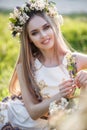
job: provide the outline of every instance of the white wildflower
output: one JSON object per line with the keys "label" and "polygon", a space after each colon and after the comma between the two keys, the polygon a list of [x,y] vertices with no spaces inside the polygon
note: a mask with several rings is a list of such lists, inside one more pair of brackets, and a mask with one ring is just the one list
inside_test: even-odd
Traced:
{"label": "white wildflower", "polygon": [[42,0],[38,0],[36,4],[37,6],[35,7],[39,7],[36,9],[39,10],[37,9],[42,10],[45,8],[45,2]]}
{"label": "white wildflower", "polygon": [[55,113],[58,109],[58,104],[57,106],[56,101],[54,101],[50,103],[49,109],[50,115],[54,114],[54,111]]}
{"label": "white wildflower", "polygon": [[16,18],[20,17],[21,13],[21,11],[19,9],[15,8],[14,10],[14,14]]}
{"label": "white wildflower", "polygon": [[26,5],[25,7],[25,11],[29,11],[29,9]]}
{"label": "white wildflower", "polygon": [[61,102],[58,104],[56,104],[56,101],[53,101],[51,104],[50,102],[49,111],[51,115],[55,113],[53,112],[57,112],[59,110],[65,110],[66,106],[67,108],[68,102],[65,98],[61,98]]}
{"label": "white wildflower", "polygon": [[57,12],[57,8],[53,5],[50,5],[49,3],[48,8],[48,14],[52,17],[58,14]]}
{"label": "white wildflower", "polygon": [[61,98],[61,106],[65,107],[66,108],[68,104],[68,102],[66,98]]}
{"label": "white wildflower", "polygon": [[10,13],[10,17],[8,18],[16,19],[16,15],[15,17],[14,13]]}
{"label": "white wildflower", "polygon": [[29,18],[29,16],[25,13],[23,13],[23,19],[27,21]]}
{"label": "white wildflower", "polygon": [[30,9],[33,10],[34,10],[34,9],[36,5],[35,3],[31,3]]}
{"label": "white wildflower", "polygon": [[11,23],[9,25],[9,29],[12,30],[13,30],[15,26],[13,25],[15,24]]}
{"label": "white wildflower", "polygon": [[21,25],[25,24],[26,20],[22,18],[24,17],[22,16],[19,17],[20,25]]}
{"label": "white wildflower", "polygon": [[31,2],[31,6],[30,9],[35,10],[33,9],[39,10],[43,10],[45,7],[45,2],[42,0],[38,0],[34,2]]}
{"label": "white wildflower", "polygon": [[22,32],[22,27],[18,26],[15,26],[14,31],[21,32]]}

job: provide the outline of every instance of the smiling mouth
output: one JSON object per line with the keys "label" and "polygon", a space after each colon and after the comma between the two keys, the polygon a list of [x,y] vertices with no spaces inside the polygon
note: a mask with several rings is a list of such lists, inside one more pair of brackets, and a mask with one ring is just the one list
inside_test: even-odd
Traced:
{"label": "smiling mouth", "polygon": [[41,43],[44,44],[48,44],[50,40],[51,39],[46,39],[48,40],[45,40]]}

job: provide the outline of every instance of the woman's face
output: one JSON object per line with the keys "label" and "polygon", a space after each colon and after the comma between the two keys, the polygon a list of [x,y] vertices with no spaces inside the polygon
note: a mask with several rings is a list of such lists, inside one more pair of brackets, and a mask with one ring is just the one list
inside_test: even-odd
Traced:
{"label": "woman's face", "polygon": [[41,50],[47,50],[51,49],[54,45],[54,34],[53,30],[47,21],[43,18],[39,16],[34,16],[30,21],[28,25],[28,31],[30,40],[34,43],[34,45],[40,49]]}

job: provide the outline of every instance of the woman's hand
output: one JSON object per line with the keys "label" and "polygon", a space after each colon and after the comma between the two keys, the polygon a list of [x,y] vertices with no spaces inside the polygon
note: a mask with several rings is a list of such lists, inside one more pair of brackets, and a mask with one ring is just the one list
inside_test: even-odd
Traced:
{"label": "woman's hand", "polygon": [[60,97],[70,97],[68,96],[72,94],[74,89],[75,89],[75,87],[74,83],[72,79],[68,79],[70,80],[63,81],[59,86],[59,92],[61,93],[58,93],[62,96]]}
{"label": "woman's hand", "polygon": [[84,87],[86,87],[87,85],[87,70],[82,70],[78,72],[75,79],[75,82],[79,88]]}

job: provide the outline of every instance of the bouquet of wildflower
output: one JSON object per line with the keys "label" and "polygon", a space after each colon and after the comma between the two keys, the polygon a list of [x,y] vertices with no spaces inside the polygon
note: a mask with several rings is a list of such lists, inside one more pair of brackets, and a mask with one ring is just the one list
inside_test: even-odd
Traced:
{"label": "bouquet of wildflower", "polygon": [[69,95],[69,98],[73,98],[72,97],[74,98],[75,96],[76,98],[79,92],[79,90],[78,85],[77,87],[74,83],[74,79],[76,75],[77,71],[76,64],[75,55],[73,55],[70,53],[69,52],[66,56],[67,60],[67,69],[69,73],[71,79],[72,77],[73,81],[73,84],[75,87],[73,90],[71,95]]}
{"label": "bouquet of wildflower", "polygon": [[69,72],[69,74],[71,78],[75,78],[77,72],[76,65],[75,56],[72,56],[71,52],[70,54],[69,52],[66,56],[67,60],[67,69]]}
{"label": "bouquet of wildflower", "polygon": [[[72,114],[73,116],[73,112],[74,114],[77,110],[78,108],[79,107],[75,106],[72,108],[67,109],[69,103],[66,98],[61,98],[61,100],[59,104],[57,106],[56,102],[57,101],[55,101],[51,103],[49,108],[50,114],[48,124],[49,122],[49,129],[52,130],[61,130],[59,129],[63,130],[61,129],[61,125],[63,125],[63,121],[65,124],[65,121],[69,119]],[[68,128],[67,130],[69,130]]]}
{"label": "bouquet of wildflower", "polygon": [[61,98],[61,100],[59,104],[57,106],[56,101],[54,101],[51,103],[50,104],[49,109],[50,115],[53,115],[56,111],[63,110],[67,107],[68,103],[67,99],[63,98]]}

